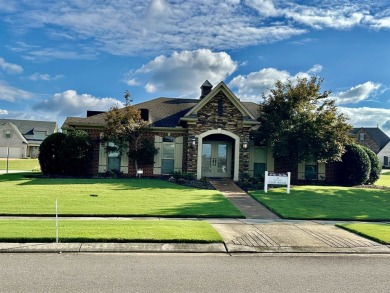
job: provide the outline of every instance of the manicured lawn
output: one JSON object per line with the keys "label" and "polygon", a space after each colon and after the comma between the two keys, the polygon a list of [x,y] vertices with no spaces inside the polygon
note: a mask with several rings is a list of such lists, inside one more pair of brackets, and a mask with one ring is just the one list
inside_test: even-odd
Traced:
{"label": "manicured lawn", "polygon": [[382,186],[386,186],[390,187],[390,170],[386,170],[388,171],[384,171],[380,176],[380,177],[376,183],[375,181],[375,185]]}
{"label": "manicured lawn", "polygon": [[[8,164],[8,170],[15,170],[34,171],[40,171],[40,166],[38,160],[39,159],[9,159]],[[0,158],[0,170],[6,170],[7,160],[2,158]]]}
{"label": "manicured lawn", "polygon": [[151,179],[56,179],[34,178],[24,178],[22,174],[5,174],[0,176],[0,215],[55,215],[54,203],[57,198],[60,216],[70,215],[105,216],[154,216],[177,217],[244,217],[241,212],[217,191],[213,190],[203,190],[181,186],[161,180]]}
{"label": "manicured lawn", "polygon": [[[59,242],[136,242],[140,241],[145,242],[194,242],[201,243],[222,242],[222,238],[211,225],[206,222],[201,221],[153,220],[134,221],[132,220],[67,220],[59,219]],[[55,219],[51,220],[0,220],[0,242],[55,242],[56,236]]]}
{"label": "manicured lawn", "polygon": [[361,223],[354,223],[350,224],[340,224],[336,226],[338,226],[355,233],[371,239],[378,242],[385,244],[390,244],[390,224],[381,224]]}
{"label": "manicured lawn", "polygon": [[286,189],[282,188],[272,189],[266,194],[262,191],[249,192],[253,197],[274,211],[283,218],[296,219],[358,220],[372,221],[379,220],[390,220],[390,190],[371,189],[323,186],[296,186],[291,189],[291,194],[286,194]]}

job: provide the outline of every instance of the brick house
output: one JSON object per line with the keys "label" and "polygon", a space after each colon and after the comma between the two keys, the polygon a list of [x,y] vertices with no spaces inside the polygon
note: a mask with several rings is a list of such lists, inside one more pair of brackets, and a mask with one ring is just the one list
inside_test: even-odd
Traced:
{"label": "brick house", "polygon": [[[253,139],[256,127],[259,123],[256,119],[258,115],[258,104],[250,102],[241,102],[223,81],[214,87],[207,80],[201,87],[201,94],[200,99],[158,98],[135,105],[141,112],[142,118],[150,122],[149,139],[153,141],[159,152],[154,158],[154,165],[139,166],[145,176],[151,176],[168,175],[175,171],[181,171],[195,174],[197,179],[204,177],[221,177],[231,178],[236,181],[244,174],[255,177],[263,175],[265,171],[283,172],[292,171],[293,179],[333,180],[337,177],[334,172],[335,168],[330,164],[319,163],[315,160],[299,163],[297,170],[289,170],[283,161],[273,160],[272,151],[257,143]],[[95,141],[92,170],[94,174],[114,169],[133,176],[137,173],[126,154],[107,153],[104,146],[100,144],[99,139],[105,123],[105,113],[95,114],[87,118],[67,117],[62,128],[64,132],[79,129],[86,130]]]}
{"label": "brick house", "polygon": [[21,120],[13,119],[0,119],[0,158],[7,158],[7,154],[9,158],[36,158],[39,153],[39,146],[46,137],[51,134],[58,131],[57,123],[48,121]]}
{"label": "brick house", "polygon": [[378,127],[362,127],[360,128],[353,128],[352,131],[357,143],[367,147],[376,153],[380,162],[382,166],[386,166],[386,167],[390,166],[389,158],[390,156],[390,138]]}

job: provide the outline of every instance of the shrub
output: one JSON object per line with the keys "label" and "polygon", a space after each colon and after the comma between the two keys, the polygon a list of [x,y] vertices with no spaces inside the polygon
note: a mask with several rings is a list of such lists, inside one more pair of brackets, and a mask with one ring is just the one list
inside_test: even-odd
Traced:
{"label": "shrub", "polygon": [[84,175],[88,174],[91,160],[91,150],[92,144],[91,140],[89,136],[85,131],[80,130],[76,130],[69,133],[65,138],[61,146],[59,156],[61,161],[63,165],[64,172],[66,175],[77,176]]}
{"label": "shrub", "polygon": [[371,168],[371,162],[369,157],[362,147],[355,144],[345,146],[346,150],[342,157],[341,171],[341,180],[343,184],[348,185],[358,185],[365,184],[369,179]]}
{"label": "shrub", "polygon": [[65,134],[61,133],[53,133],[46,138],[41,144],[39,148],[39,153],[38,158],[42,173],[46,175],[56,175],[61,174],[63,170],[59,155],[60,149],[63,142],[66,136]]}
{"label": "shrub", "polygon": [[366,182],[366,184],[373,184],[379,179],[381,171],[381,165],[377,156],[372,150],[364,146],[362,146],[363,149],[367,154],[370,160],[371,166],[371,170],[369,174],[369,178]]}

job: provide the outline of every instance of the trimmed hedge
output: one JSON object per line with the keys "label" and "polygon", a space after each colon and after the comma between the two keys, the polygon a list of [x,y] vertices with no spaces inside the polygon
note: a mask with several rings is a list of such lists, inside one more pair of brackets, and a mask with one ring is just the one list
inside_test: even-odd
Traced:
{"label": "trimmed hedge", "polygon": [[342,157],[342,162],[341,166],[342,170],[341,177],[342,183],[349,186],[366,184],[370,177],[371,167],[371,161],[369,157],[366,152],[360,145],[352,144],[345,147],[346,151]]}
{"label": "trimmed hedge", "polygon": [[369,178],[366,182],[365,184],[373,184],[379,179],[381,171],[382,168],[377,155],[370,149],[368,147],[362,146],[363,150],[365,151],[368,156],[370,160],[371,165],[371,169],[369,174]]}
{"label": "trimmed hedge", "polygon": [[65,139],[66,135],[62,133],[54,133],[45,138],[45,139],[41,144],[39,148],[39,152],[38,159],[41,169],[42,173],[46,175],[58,175],[62,173],[62,163],[59,156],[60,148],[62,144]]}

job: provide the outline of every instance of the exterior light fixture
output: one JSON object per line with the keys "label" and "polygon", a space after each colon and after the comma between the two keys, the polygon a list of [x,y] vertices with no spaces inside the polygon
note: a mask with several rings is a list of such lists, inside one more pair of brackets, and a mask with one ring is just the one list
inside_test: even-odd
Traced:
{"label": "exterior light fixture", "polygon": [[242,144],[242,147],[245,151],[248,147],[248,142],[244,141]]}
{"label": "exterior light fixture", "polygon": [[195,136],[190,136],[189,138],[190,144],[192,148],[195,148],[197,139]]}

